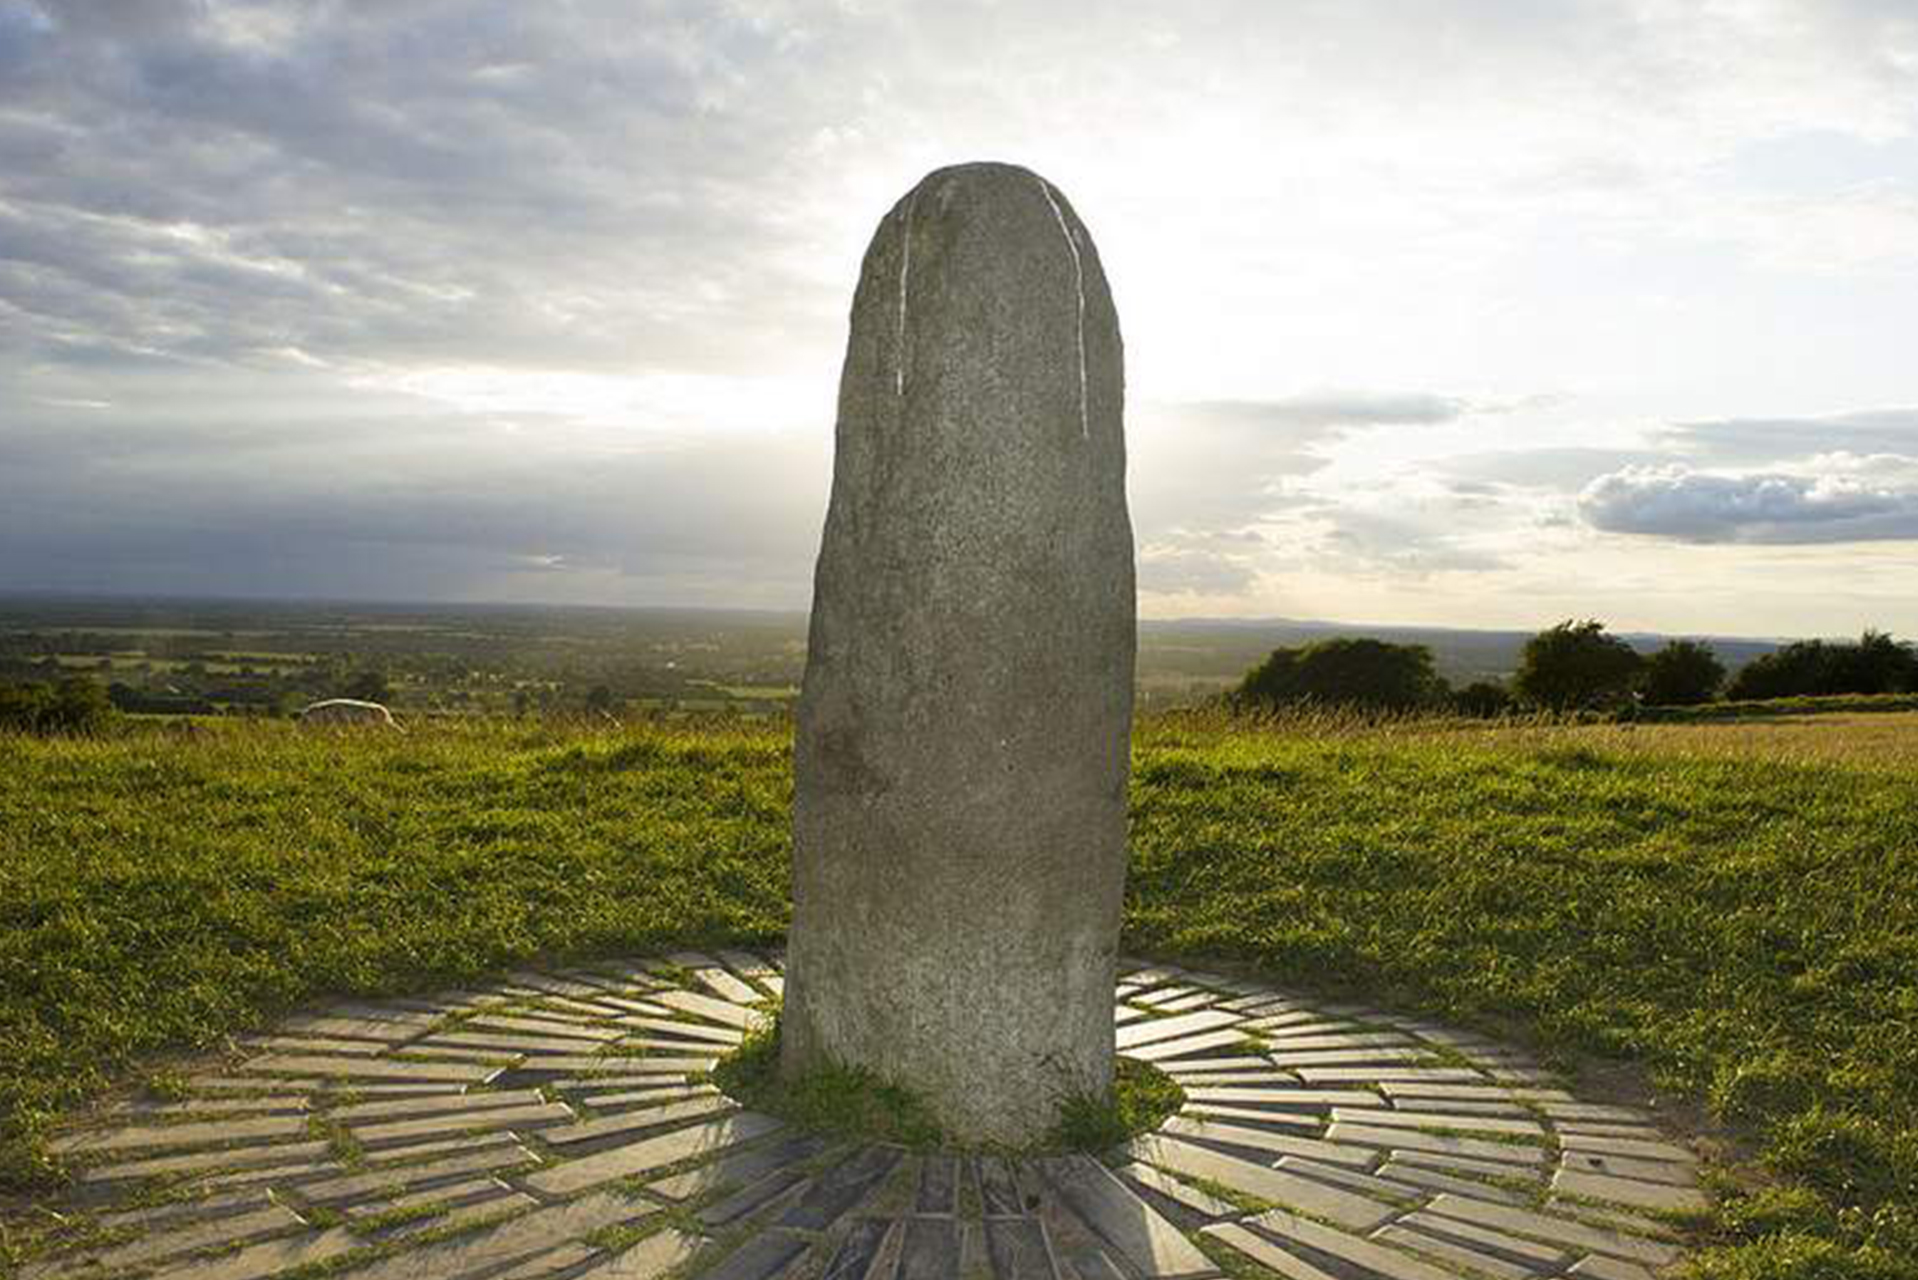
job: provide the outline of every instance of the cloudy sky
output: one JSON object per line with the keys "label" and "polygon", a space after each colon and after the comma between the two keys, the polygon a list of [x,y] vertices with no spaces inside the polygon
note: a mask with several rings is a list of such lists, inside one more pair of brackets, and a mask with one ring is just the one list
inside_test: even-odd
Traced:
{"label": "cloudy sky", "polygon": [[1246,615],[1520,628],[1594,614],[1623,629],[1783,635],[1918,629],[1918,13],[1912,0],[1118,0],[1093,5],[1007,0],[553,0],[0,0],[0,590],[804,607],[828,482],[834,393],[857,262],[879,216],[929,168],[976,157],[1029,164],[1066,190],[1099,242],[1127,339],[1131,497],[1147,616]]}

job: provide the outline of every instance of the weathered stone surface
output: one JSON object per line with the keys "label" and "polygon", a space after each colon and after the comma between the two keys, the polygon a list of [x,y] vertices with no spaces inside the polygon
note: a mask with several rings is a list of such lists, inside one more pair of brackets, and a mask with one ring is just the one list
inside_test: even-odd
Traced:
{"label": "weathered stone surface", "polygon": [[1364,1230],[1382,1223],[1396,1212],[1392,1206],[1371,1198],[1336,1189],[1315,1180],[1177,1140],[1147,1137],[1132,1140],[1127,1151],[1135,1158],[1186,1176],[1206,1179],[1245,1194],[1289,1206],[1336,1222],[1350,1229]]}
{"label": "weathered stone surface", "polygon": [[1050,1127],[1065,1096],[1103,1093],[1111,1084],[1117,927],[1122,890],[1135,636],[1132,541],[1125,505],[1121,351],[1117,322],[1095,247],[1062,195],[1036,175],[1013,166],[976,163],[931,173],[882,222],[864,259],[841,384],[834,483],[815,583],[809,651],[795,737],[794,898],[784,1023],[785,1064],[798,1071],[830,1059],[866,1067],[920,1091],[949,1130],[969,1139],[1027,1142]]}
{"label": "weathered stone surface", "polygon": [[754,1113],[741,1112],[716,1121],[695,1125],[557,1165],[522,1179],[523,1184],[543,1194],[558,1196],[681,1161],[716,1152],[778,1129],[780,1122]]}
{"label": "weathered stone surface", "polygon": [[1037,1166],[1073,1212],[1148,1280],[1199,1280],[1218,1275],[1217,1269],[1180,1231],[1138,1197],[1097,1161],[1081,1156],[1041,1160]]}

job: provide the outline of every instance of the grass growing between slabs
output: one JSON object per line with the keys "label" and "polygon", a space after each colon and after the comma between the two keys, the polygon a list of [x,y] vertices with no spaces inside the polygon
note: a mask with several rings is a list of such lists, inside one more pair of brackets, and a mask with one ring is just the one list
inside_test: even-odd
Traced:
{"label": "grass growing between slabs", "polygon": [[[1699,1271],[1713,1280],[1843,1280],[1918,1276],[1918,715],[1885,713],[1803,722],[1501,728],[1320,722],[1252,727],[1196,718],[1149,720],[1137,735],[1127,945],[1152,955],[1238,962],[1277,982],[1529,1030],[1544,1046],[1623,1057],[1754,1137],[1758,1164],[1710,1225]],[[35,1140],[55,1116],[179,1049],[207,1048],[314,995],[430,989],[529,961],[776,939],[786,924],[788,741],[783,727],[568,729],[493,724],[391,735],[311,735],[272,725],[74,741],[0,740],[0,1137],[12,1186],[50,1186]]]}
{"label": "grass growing between slabs", "polygon": [[[865,1069],[833,1064],[791,1079],[780,1072],[780,1022],[776,1019],[748,1034],[738,1049],[721,1060],[711,1076],[715,1086],[748,1108],[782,1118],[800,1129],[860,1142],[894,1143],[918,1150],[933,1150],[954,1146],[925,1101],[911,1090],[888,1082]],[[1107,1096],[1080,1095],[1066,1098],[1057,1127],[1036,1144],[1034,1150],[1101,1152],[1153,1128],[1179,1108],[1185,1095],[1175,1081],[1153,1066],[1123,1058],[1117,1061],[1113,1088]]]}

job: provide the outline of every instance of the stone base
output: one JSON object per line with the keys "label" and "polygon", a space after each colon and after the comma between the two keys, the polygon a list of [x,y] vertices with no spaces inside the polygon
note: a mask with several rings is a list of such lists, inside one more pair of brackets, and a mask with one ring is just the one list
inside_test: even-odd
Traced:
{"label": "stone base", "polygon": [[[1582,1103],[1516,1051],[1417,1019],[1313,1002],[1249,983],[1163,966],[1124,966],[1115,1014],[1119,1053],[1155,1063],[1186,1089],[1184,1110],[1104,1163],[1087,1156],[1009,1159],[838,1145],[743,1110],[689,1074],[707,1071],[758,1019],[784,983],[777,958],[725,951],[509,978],[483,990],[319,1008],[247,1044],[245,1058],[190,1074],[182,1102],[124,1104],[51,1143],[76,1173],[73,1192],[46,1207],[99,1228],[90,1242],[36,1257],[22,1280],[79,1274],[92,1265],[175,1280],[255,1280],[320,1261],[361,1280],[696,1276],[724,1280],[1196,1280],[1221,1274],[1200,1246],[1228,1248],[1283,1276],[1644,1278],[1681,1255],[1677,1241],[1645,1211],[1700,1208],[1692,1155],[1634,1109]],[[134,1199],[159,1178],[169,1195]]]}

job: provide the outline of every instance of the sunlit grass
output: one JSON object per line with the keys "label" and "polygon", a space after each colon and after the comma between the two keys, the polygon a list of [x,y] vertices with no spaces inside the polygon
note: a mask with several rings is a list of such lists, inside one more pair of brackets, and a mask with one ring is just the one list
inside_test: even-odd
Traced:
{"label": "sunlit grass", "polygon": [[[1255,727],[1201,714],[1147,720],[1136,737],[1127,946],[1150,954],[1234,962],[1275,981],[1529,1031],[1548,1049],[1602,1053],[1642,1064],[1673,1095],[1705,1101],[1758,1143],[1762,1190],[1736,1194],[1715,1223],[1706,1274],[1723,1278],[1911,1276],[1918,1228],[1918,715],[1879,714],[1712,724],[1467,723],[1304,715]],[[14,1185],[46,1174],[31,1139],[57,1114],[176,1049],[212,1045],[318,993],[423,990],[532,960],[776,939],[785,929],[790,747],[783,726],[584,728],[497,724],[354,736],[224,724],[202,732],[77,742],[0,738],[0,1109]]]}

